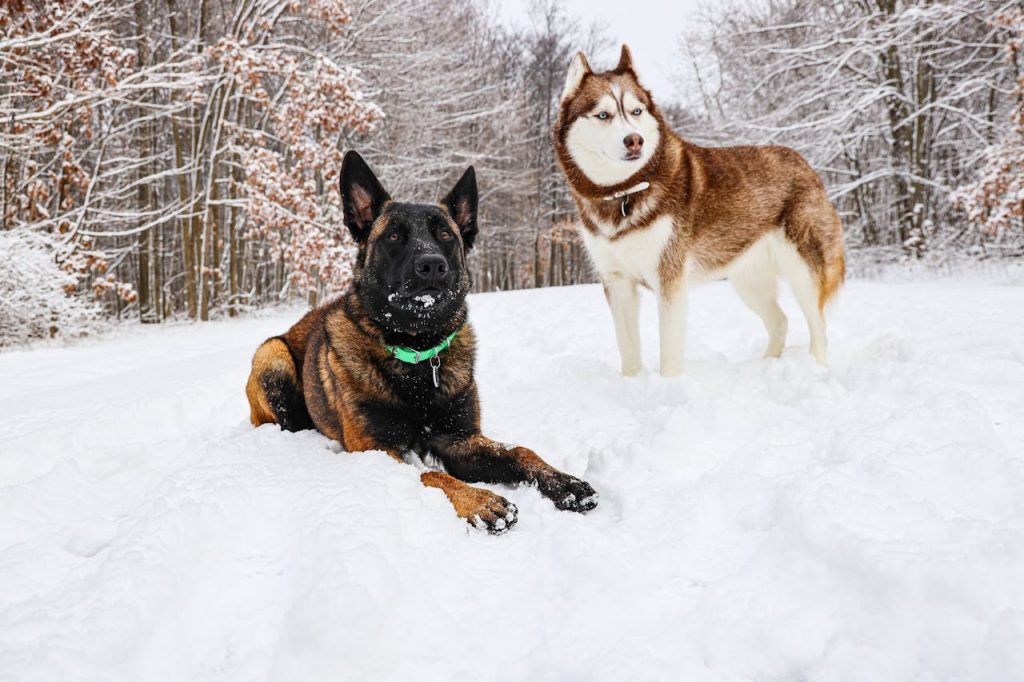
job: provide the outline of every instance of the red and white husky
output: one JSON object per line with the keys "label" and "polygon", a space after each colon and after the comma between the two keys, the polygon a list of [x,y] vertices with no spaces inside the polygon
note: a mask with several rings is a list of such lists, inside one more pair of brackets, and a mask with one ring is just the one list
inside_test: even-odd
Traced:
{"label": "red and white husky", "polygon": [[650,288],[658,297],[660,325],[660,372],[668,377],[682,372],[688,285],[728,277],[745,304],[763,319],[769,338],[765,356],[779,357],[786,341],[787,319],[777,302],[778,277],[788,280],[808,323],[811,353],[821,365],[826,363],[825,306],[844,279],[844,252],[841,223],[818,175],[795,150],[778,146],[699,147],[683,139],[668,127],[648,91],[640,83],[625,45],[616,69],[595,74],[581,52],[571,61],[554,134],[555,150],[578,207],[583,239],[600,276],[612,314],[624,375],[634,375],[642,369],[638,323],[638,284]]}

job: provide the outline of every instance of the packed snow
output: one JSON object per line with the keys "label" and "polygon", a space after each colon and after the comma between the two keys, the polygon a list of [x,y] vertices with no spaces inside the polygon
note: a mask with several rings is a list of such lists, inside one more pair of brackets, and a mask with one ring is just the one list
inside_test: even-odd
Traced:
{"label": "packed snow", "polygon": [[590,481],[602,496],[599,507],[587,515],[559,512],[533,489],[491,486],[519,506],[519,523],[503,536],[487,536],[456,517],[441,491],[420,486],[417,470],[378,453],[347,454],[317,433],[250,427],[243,387],[254,348],[298,319],[299,309],[238,321],[129,329],[110,339],[0,354],[0,679],[17,681],[404,680],[1020,680],[1024,671],[1024,288],[950,279],[923,283],[850,282],[830,314],[830,369],[813,363],[798,306],[789,298],[790,346],[780,360],[761,360],[765,332],[725,284],[711,284],[692,294],[687,375],[670,380],[657,376],[656,306],[646,297],[642,320],[646,374],[621,378],[610,319],[598,286],[471,296],[485,434],[532,447],[555,466]]}
{"label": "packed snow", "polygon": [[433,306],[436,300],[434,296],[429,294],[422,295],[414,296],[414,300],[422,304],[423,308],[428,308]]}

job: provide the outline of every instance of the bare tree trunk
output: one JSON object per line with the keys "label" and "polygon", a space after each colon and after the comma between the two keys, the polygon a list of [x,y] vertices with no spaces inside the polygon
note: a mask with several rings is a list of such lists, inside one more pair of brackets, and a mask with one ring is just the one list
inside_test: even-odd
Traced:
{"label": "bare tree trunk", "polygon": [[[199,286],[199,319],[206,322],[209,318],[211,289],[210,276],[211,270],[210,259],[212,232],[215,218],[210,206],[210,199],[216,195],[216,145],[209,145],[208,140],[211,132],[207,123],[218,117],[210,115],[209,106],[219,113],[220,99],[216,103],[210,102],[204,116],[200,107],[193,107],[193,142],[192,157],[195,163],[193,174],[193,235],[200,235],[197,244],[197,255]],[[204,45],[207,39],[208,13],[209,2],[201,0],[199,11],[199,23],[196,34],[197,51],[202,54]],[[200,180],[200,162],[204,161],[207,152],[210,156],[206,180],[207,191],[201,195],[198,190]]]}
{"label": "bare tree trunk", "polygon": [[[198,319],[197,299],[197,288],[195,262],[194,218],[186,214],[180,217],[186,305],[190,319]],[[172,134],[174,142],[180,211],[187,206],[190,214],[195,212],[184,171],[186,142],[177,117],[172,116]],[[177,53],[180,35],[177,23],[175,0],[166,0],[172,51]]]}
{"label": "bare tree trunk", "polygon": [[[0,205],[0,229],[4,230],[8,229],[7,218],[9,208],[9,183],[13,184],[11,178],[11,170],[13,163],[14,153],[12,148],[7,148],[4,155],[3,172],[0,189],[3,193],[2,207]],[[15,115],[13,110],[10,115],[8,129],[8,134],[13,134],[15,128],[14,119]]]}
{"label": "bare tree trunk", "polygon": [[[228,315],[232,317],[237,316],[237,310],[239,291],[239,274],[241,254],[240,241],[236,231],[239,208],[232,203],[230,207],[230,215],[228,229]],[[232,172],[233,183],[231,187],[236,187],[241,181],[238,165],[239,161],[236,154]],[[232,189],[231,198],[234,199],[234,189]]]}
{"label": "bare tree trunk", "polygon": [[543,286],[543,273],[541,265],[541,231],[538,229],[535,236],[534,243],[534,279],[533,286],[536,288]]}
{"label": "bare tree trunk", "polygon": [[[137,278],[139,316],[142,322],[150,321],[152,309],[152,293],[150,283],[150,257],[152,249],[152,230],[148,229],[138,234],[136,247],[138,255]],[[147,25],[145,3],[138,1],[135,5],[135,21],[138,34],[137,51],[139,64],[144,67],[150,64],[150,53],[146,30]],[[137,127],[135,148],[141,152],[151,148],[151,141],[153,133],[153,125]],[[137,193],[138,205],[143,212],[152,206],[150,183],[140,181]],[[138,171],[139,178],[145,177],[152,169],[151,162],[140,167]],[[152,159],[151,152],[148,157]]]}

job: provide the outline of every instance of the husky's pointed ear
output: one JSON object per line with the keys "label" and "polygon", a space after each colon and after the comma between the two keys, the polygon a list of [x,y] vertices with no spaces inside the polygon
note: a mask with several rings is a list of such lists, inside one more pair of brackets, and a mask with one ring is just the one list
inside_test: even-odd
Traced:
{"label": "husky's pointed ear", "polygon": [[464,173],[455,186],[442,201],[442,204],[458,227],[466,252],[472,247],[478,231],[477,221],[478,193],[474,167],[470,166]]}
{"label": "husky's pointed ear", "polygon": [[350,150],[344,155],[340,175],[340,190],[342,201],[344,222],[357,243],[361,245],[365,243],[374,222],[379,216],[384,204],[391,198],[367,164],[357,152]]}
{"label": "husky's pointed ear", "polygon": [[628,71],[633,72],[633,62],[631,52],[629,48],[626,44],[623,44],[621,50],[620,59],[616,68],[615,71],[620,72]]}
{"label": "husky's pointed ear", "polygon": [[586,75],[592,72],[590,67],[583,52],[577,52],[570,63],[567,74],[565,86],[562,96],[563,101],[575,92]]}

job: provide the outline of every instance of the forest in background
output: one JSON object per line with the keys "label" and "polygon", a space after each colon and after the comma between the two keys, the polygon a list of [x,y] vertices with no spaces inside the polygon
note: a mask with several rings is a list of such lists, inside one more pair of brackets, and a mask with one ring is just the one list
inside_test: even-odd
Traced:
{"label": "forest in background", "polygon": [[[312,305],[348,285],[354,248],[340,219],[337,177],[343,151],[358,148],[395,198],[436,201],[471,163],[481,187],[481,236],[470,259],[477,291],[589,282],[592,276],[572,226],[574,208],[554,159],[550,136],[569,58],[580,48],[599,66],[618,50],[602,27],[570,14],[555,0],[534,1],[526,26],[506,27],[493,8],[476,0],[3,0],[0,17],[0,347],[29,339],[81,334],[104,319],[212,319],[298,298]],[[1021,3],[986,0],[935,2],[920,0],[775,0],[755,7],[710,9],[679,38],[677,92],[653,94],[677,132],[702,144],[778,143],[795,147],[821,172],[843,217],[852,259],[988,258],[1024,255],[1024,93],[1020,49],[1024,26]]]}

